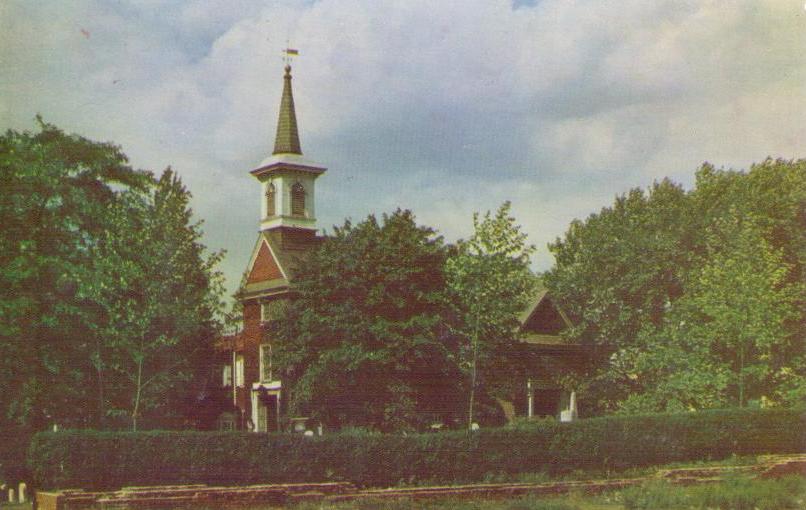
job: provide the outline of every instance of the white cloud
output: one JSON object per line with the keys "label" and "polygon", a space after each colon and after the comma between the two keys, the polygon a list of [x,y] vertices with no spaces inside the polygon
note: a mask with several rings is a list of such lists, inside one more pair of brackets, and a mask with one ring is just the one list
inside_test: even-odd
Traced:
{"label": "white cloud", "polygon": [[511,199],[519,220],[541,250],[535,266],[545,269],[551,262],[543,246],[565,230],[569,221],[609,204],[615,194],[667,175],[687,184],[701,161],[740,167],[768,156],[802,157],[806,151],[806,51],[806,14],[799,2],[621,1],[545,0],[513,8],[509,1],[460,2],[325,0],[317,1],[154,1],[129,4],[90,1],[50,4],[17,1],[3,6],[0,59],[7,72],[0,76],[0,127],[26,128],[37,111],[64,129],[121,144],[135,165],[157,169],[173,164],[195,195],[194,208],[206,222],[209,246],[230,251],[224,267],[231,288],[237,284],[257,227],[259,195],[247,171],[271,149],[281,84],[280,50],[288,39],[302,51],[294,67],[294,84],[304,152],[330,166],[317,193],[320,226],[328,228],[344,219],[406,206],[451,239],[469,234],[471,215]]}

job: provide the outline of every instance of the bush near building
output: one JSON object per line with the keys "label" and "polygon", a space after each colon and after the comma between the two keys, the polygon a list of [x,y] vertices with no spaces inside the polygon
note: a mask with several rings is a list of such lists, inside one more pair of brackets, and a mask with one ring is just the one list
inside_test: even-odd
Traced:
{"label": "bush near building", "polygon": [[491,475],[544,471],[555,474],[581,469],[617,469],[685,461],[722,459],[734,455],[802,452],[806,446],[806,414],[804,410],[780,409],[758,410],[743,409],[694,413],[604,417],[569,423],[545,421],[509,427],[466,432],[402,435],[351,432],[312,437],[275,434],[180,432],[118,432],[72,431],[36,434],[30,446],[28,459],[37,487],[113,489],[121,486],[200,483],[224,485],[344,480],[368,487],[418,482],[443,483],[479,481]]}

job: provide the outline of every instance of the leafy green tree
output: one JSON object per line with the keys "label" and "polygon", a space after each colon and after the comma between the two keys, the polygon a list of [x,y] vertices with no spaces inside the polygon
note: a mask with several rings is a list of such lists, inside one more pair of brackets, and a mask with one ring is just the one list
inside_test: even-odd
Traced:
{"label": "leafy green tree", "polygon": [[144,189],[151,179],[147,173],[131,170],[124,154],[115,145],[96,143],[75,135],[68,135],[38,118],[39,133],[8,131],[0,140],[0,217],[3,227],[0,237],[0,377],[4,389],[0,394],[1,420],[9,419],[8,427],[40,428],[50,421],[57,420],[63,424],[86,425],[94,423],[96,417],[87,415],[95,385],[88,366],[89,359],[87,337],[92,335],[90,324],[96,319],[96,308],[76,298],[75,289],[90,258],[89,251],[94,241],[108,227],[104,211],[118,199],[121,188]]}
{"label": "leafy green tree", "polygon": [[580,390],[595,410],[615,410],[618,402],[641,389],[623,361],[632,351],[643,349],[638,334],[647,325],[661,324],[668,304],[682,295],[686,273],[701,247],[697,246],[689,200],[683,188],[667,180],[655,184],[646,192],[638,188],[616,198],[614,205],[590,216],[584,221],[574,220],[565,236],[548,246],[555,257],[555,265],[543,275],[544,283],[569,317],[573,325],[566,333],[571,340],[590,346],[597,354],[588,371],[579,372],[571,384]]}
{"label": "leafy green tree", "polygon": [[772,248],[760,232],[753,217],[740,217],[732,216],[719,223],[709,240],[710,256],[691,283],[687,296],[704,317],[693,324],[702,331],[692,330],[692,335],[700,334],[712,340],[712,347],[730,368],[733,400],[739,407],[746,406],[748,395],[757,399],[767,394],[768,384],[776,363],[786,360],[776,358],[776,352],[790,353],[793,346],[788,344],[794,340],[786,327],[799,319],[798,300],[803,294],[804,287],[789,280],[792,266],[784,261],[782,251]]}
{"label": "leafy green tree", "polygon": [[151,178],[149,174],[131,169],[121,149],[111,144],[93,142],[76,135],[69,135],[37,118],[38,132],[8,131],[0,137],[0,302],[0,460],[0,469],[11,481],[18,477],[23,464],[22,456],[31,433],[57,422],[64,426],[90,426],[98,424],[96,380],[90,363],[92,324],[99,318],[99,309],[76,296],[76,288],[90,259],[89,250],[96,237],[107,228],[105,210],[116,201],[123,189],[146,189]]}
{"label": "leafy green tree", "polygon": [[707,163],[697,172],[695,188],[688,192],[668,181],[655,184],[647,194],[637,189],[617,199],[615,205],[572,225],[564,237],[551,245],[557,264],[545,276],[545,283],[574,321],[569,338],[598,348],[597,362],[579,381],[588,399],[596,401],[600,410],[692,409],[743,404],[763,396],[770,404],[792,403],[804,397],[806,318],[804,266],[806,262],[806,161],[767,160],[745,171],[717,170]]}
{"label": "leafy green tree", "polygon": [[223,310],[219,297],[223,291],[221,275],[214,269],[221,257],[220,252],[205,257],[199,224],[194,224],[189,206],[190,194],[176,175],[168,168],[148,193],[128,193],[107,213],[114,228],[106,231],[91,251],[93,262],[90,277],[81,290],[102,306],[106,320],[99,328],[100,347],[93,361],[99,367],[104,367],[115,382],[115,393],[109,392],[110,412],[129,416],[134,431],[146,411],[159,412],[164,420],[167,415],[176,414],[178,399],[172,398],[179,388],[190,383],[198,370],[211,356],[210,346],[218,331],[216,317]]}
{"label": "leafy green tree", "polygon": [[447,260],[446,267],[448,287],[453,295],[458,318],[455,329],[462,341],[459,347],[459,357],[462,366],[469,375],[468,418],[468,428],[473,423],[476,401],[476,392],[480,373],[486,375],[485,379],[492,383],[507,377],[499,368],[506,363],[499,363],[507,359],[516,335],[519,315],[527,305],[535,288],[536,280],[529,268],[530,256],[536,248],[526,244],[526,236],[510,214],[511,203],[505,202],[492,217],[489,211],[480,219],[478,213],[473,216],[474,233],[469,239],[459,242],[457,251]]}
{"label": "leafy green tree", "polygon": [[416,429],[434,421],[458,418],[456,406],[462,379],[453,359],[450,333],[444,322],[450,309],[446,298],[444,266],[449,251],[432,229],[417,225],[411,212],[399,210],[378,222],[373,215],[357,225],[347,222],[324,240],[320,247],[308,256],[295,275],[294,284],[295,296],[288,305],[283,320],[277,322],[278,341],[274,351],[275,363],[284,373],[283,380],[290,382],[291,412],[312,416],[331,426],[367,426],[383,430]]}
{"label": "leafy green tree", "polygon": [[683,297],[672,306],[662,327],[647,333],[647,349],[636,352],[632,366],[635,377],[644,381],[645,392],[629,397],[621,406],[626,411],[688,410],[731,405],[744,407],[750,399],[776,401],[776,376],[793,371],[792,360],[781,354],[793,352],[793,337],[787,333],[787,325],[798,319],[797,300],[804,290],[796,283],[788,282],[791,266],[782,261],[782,251],[773,249],[762,236],[753,217],[735,217],[719,220],[708,236],[710,254],[706,263],[692,277]]}
{"label": "leafy green tree", "polygon": [[[133,170],[118,147],[67,134],[39,119],[38,133],[8,131],[0,140],[0,219],[5,227],[0,232],[0,387],[0,432],[22,438],[53,423],[77,427],[104,426],[104,418],[113,410],[122,408],[124,344],[120,341],[126,331],[136,332],[141,325],[133,310],[121,313],[124,296],[132,307],[147,302],[137,296],[149,296],[147,304],[173,317],[152,321],[148,335],[172,337],[180,327],[182,337],[195,335],[200,346],[209,340],[210,314],[219,291],[211,265],[217,257],[203,258],[198,228],[189,223],[188,194],[169,171],[158,181],[149,172]],[[168,398],[183,399],[186,388],[176,385],[177,378],[160,378]],[[188,364],[196,362],[188,350],[178,350],[175,356],[185,356]],[[175,373],[169,363],[160,366],[167,373]],[[197,270],[180,270],[199,261]],[[177,291],[176,277],[185,280]],[[196,320],[191,320],[188,309],[194,310]]]}
{"label": "leafy green tree", "polygon": [[[785,283],[796,283],[806,287],[806,160],[791,161],[768,159],[760,163],[752,165],[748,171],[718,170],[706,164],[697,173],[696,187],[690,193],[699,222],[699,232],[708,232],[712,225],[737,217],[752,219],[753,227],[763,238],[770,248],[780,253],[781,261],[789,267]],[[806,293],[802,293],[798,299],[797,308],[802,311],[801,319],[787,324],[787,335],[800,340],[787,344],[806,346]],[[803,350],[786,353],[786,357],[803,356]]]}

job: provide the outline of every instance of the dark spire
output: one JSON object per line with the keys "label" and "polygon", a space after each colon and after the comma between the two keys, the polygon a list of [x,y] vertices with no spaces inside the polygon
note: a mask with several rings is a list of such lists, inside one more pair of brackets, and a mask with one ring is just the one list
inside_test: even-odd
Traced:
{"label": "dark spire", "polygon": [[294,154],[302,154],[299,138],[291,85],[291,66],[286,64],[285,69],[284,82],[276,133],[275,144],[273,154],[289,153]]}

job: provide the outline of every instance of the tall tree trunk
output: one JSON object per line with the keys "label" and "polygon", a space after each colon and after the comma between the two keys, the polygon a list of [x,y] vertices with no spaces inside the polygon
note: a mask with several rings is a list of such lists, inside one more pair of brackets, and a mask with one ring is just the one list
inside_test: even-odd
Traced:
{"label": "tall tree trunk", "polygon": [[101,356],[100,338],[96,338],[96,352],[97,358],[95,363],[96,367],[98,386],[98,428],[102,431],[105,427],[105,412],[104,389],[103,370]]}
{"label": "tall tree trunk", "polygon": [[143,359],[140,359],[138,363],[138,368],[137,377],[135,398],[133,410],[132,415],[132,430],[137,432],[138,422],[140,401],[141,397],[142,383],[142,379]]}
{"label": "tall tree trunk", "polygon": [[105,406],[104,385],[102,369],[100,366],[96,367],[98,384],[98,418],[97,423],[100,430],[105,430]]}
{"label": "tall tree trunk", "polygon": [[477,377],[478,338],[479,322],[479,308],[477,303],[476,309],[474,329],[472,340],[473,355],[472,359],[471,380],[471,384],[469,400],[468,423],[468,430],[472,430],[474,409],[476,383]]}
{"label": "tall tree trunk", "polygon": [[739,377],[738,386],[739,394],[738,399],[740,408],[744,407],[744,359],[745,353],[744,344],[740,344],[739,351]]}

